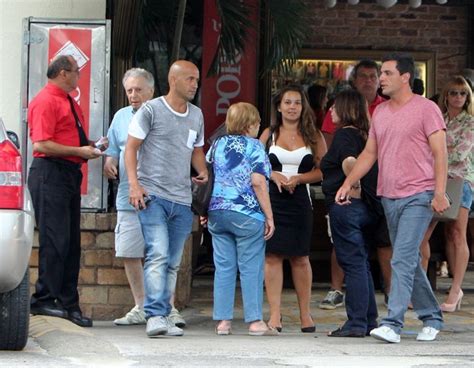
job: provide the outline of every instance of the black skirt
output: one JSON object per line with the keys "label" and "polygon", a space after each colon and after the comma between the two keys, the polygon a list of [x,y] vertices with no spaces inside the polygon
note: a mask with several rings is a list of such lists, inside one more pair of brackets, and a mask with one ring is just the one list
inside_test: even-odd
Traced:
{"label": "black skirt", "polygon": [[313,211],[311,202],[306,185],[298,185],[292,195],[287,191],[282,189],[282,193],[279,192],[277,186],[272,182],[270,182],[270,197],[274,219],[275,227],[275,231],[272,237],[266,242],[266,253],[270,253],[287,256],[308,256],[310,252],[313,221]]}

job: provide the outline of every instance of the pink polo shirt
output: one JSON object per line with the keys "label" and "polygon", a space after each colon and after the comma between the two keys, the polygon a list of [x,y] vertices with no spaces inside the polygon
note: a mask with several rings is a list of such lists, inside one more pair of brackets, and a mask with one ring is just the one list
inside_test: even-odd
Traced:
{"label": "pink polo shirt", "polygon": [[434,160],[428,140],[429,136],[435,132],[446,128],[441,112],[436,104],[421,96],[415,94],[404,106],[394,111],[387,101],[377,106],[373,114],[369,138],[375,139],[377,143],[378,162],[379,168],[377,194],[387,198],[404,198],[428,190],[433,190],[435,185],[434,172]]}

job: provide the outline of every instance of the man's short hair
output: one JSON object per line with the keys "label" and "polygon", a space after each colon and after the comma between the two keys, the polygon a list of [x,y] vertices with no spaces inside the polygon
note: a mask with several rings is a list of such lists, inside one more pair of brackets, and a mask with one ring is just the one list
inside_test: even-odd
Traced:
{"label": "man's short hair", "polygon": [[70,71],[73,69],[73,65],[71,61],[72,55],[61,55],[54,59],[49,65],[47,71],[47,78],[49,79],[53,79],[57,77],[62,70]]}
{"label": "man's short hair", "polygon": [[353,78],[354,80],[357,75],[358,70],[361,68],[374,69],[376,70],[378,75],[380,75],[380,68],[378,64],[373,60],[369,59],[362,59],[355,65],[352,71],[352,80]]}
{"label": "man's short hair", "polygon": [[409,81],[410,87],[413,87],[413,81],[415,77],[415,70],[414,59],[410,54],[406,53],[400,53],[396,52],[385,55],[382,59],[382,62],[396,61],[396,67],[400,74],[409,73],[410,77]]}
{"label": "man's short hair", "polygon": [[132,68],[128,70],[127,70],[124,75],[122,81],[122,83],[125,89],[125,84],[128,78],[133,77],[133,78],[142,77],[147,83],[150,88],[153,89],[155,84],[153,75],[151,73],[144,69],[140,68]]}

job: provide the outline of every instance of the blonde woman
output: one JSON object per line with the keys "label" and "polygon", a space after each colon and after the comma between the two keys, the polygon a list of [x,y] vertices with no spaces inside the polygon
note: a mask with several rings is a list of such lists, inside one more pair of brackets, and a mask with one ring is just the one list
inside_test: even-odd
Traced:
{"label": "blonde woman", "polygon": [[[443,312],[453,312],[460,308],[463,296],[463,292],[461,288],[469,258],[469,249],[466,237],[469,211],[472,204],[472,192],[474,185],[474,110],[472,90],[466,80],[461,76],[453,76],[446,84],[440,96],[438,105],[443,113],[447,127],[448,177],[453,178],[462,178],[464,182],[461,204],[458,216],[455,221],[445,223],[446,247],[446,253],[453,280],[447,299],[440,307]],[[437,223],[433,221],[427,231],[422,247],[425,269],[429,258],[429,245],[428,241]]]}
{"label": "blonde woman", "polygon": [[215,270],[214,281],[214,303],[213,318],[217,321],[216,332],[219,336],[231,334],[237,270],[240,275],[245,323],[249,323],[249,335],[256,336],[279,335],[276,330],[268,327],[262,318],[265,241],[271,238],[275,229],[268,191],[268,180],[270,176],[270,165],[262,144],[256,138],[260,125],[260,117],[257,109],[249,103],[238,103],[229,107],[226,119],[227,134],[218,140],[215,148],[213,164],[215,180],[208,212],[208,227],[212,237]]}

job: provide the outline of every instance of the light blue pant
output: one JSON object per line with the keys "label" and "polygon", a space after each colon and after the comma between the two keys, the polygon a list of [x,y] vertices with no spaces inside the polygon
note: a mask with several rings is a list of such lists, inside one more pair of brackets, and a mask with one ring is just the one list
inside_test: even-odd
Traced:
{"label": "light blue pant", "polygon": [[170,298],[175,288],[177,275],[185,242],[192,229],[193,216],[190,207],[165,200],[151,194],[147,208],[139,212],[139,217],[145,242],[144,279],[145,291],[144,309],[147,318],[155,316],[168,316],[171,310]]}
{"label": "light blue pant", "polygon": [[213,320],[233,320],[233,315],[237,270],[240,272],[240,277],[245,323],[262,320],[263,289],[265,248],[264,233],[264,223],[253,218],[233,211],[223,210],[209,211],[209,220],[208,227],[212,237],[215,270],[214,281],[214,301]]}
{"label": "light blue pant", "polygon": [[387,325],[399,335],[404,323],[404,317],[410,300],[413,304],[414,309],[424,326],[434,327],[439,330],[443,327],[443,317],[436,298],[432,290],[425,272],[421,266],[420,245],[432,217],[431,201],[433,196],[433,191],[427,191],[404,198],[398,199],[381,198],[384,209],[393,249],[393,254],[391,262],[392,271],[391,284],[388,307],[388,316],[381,321],[381,325]]}

